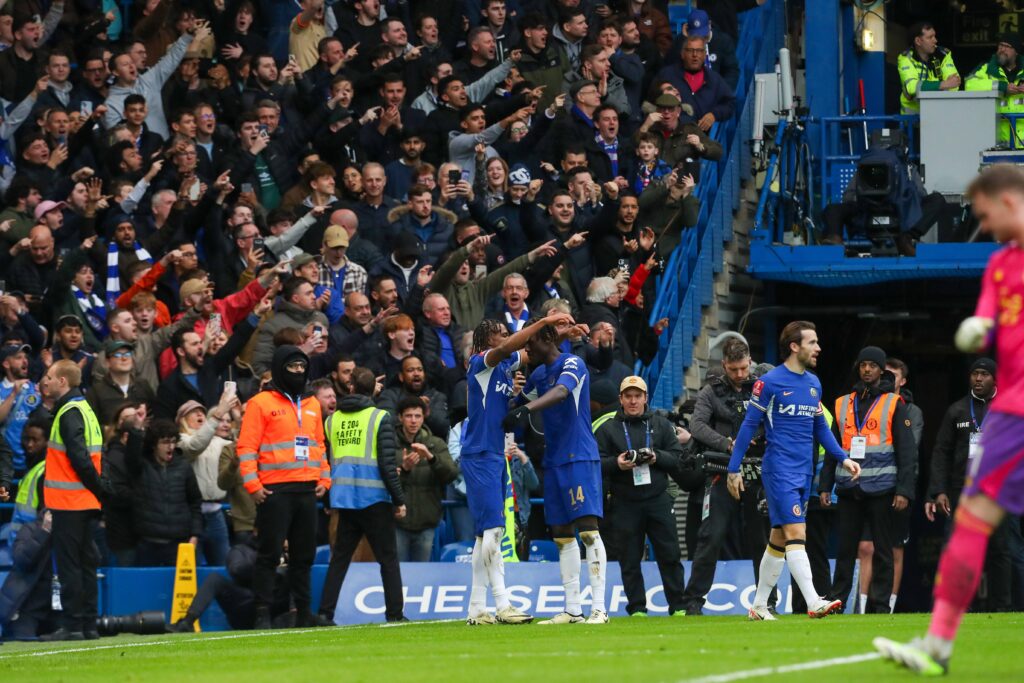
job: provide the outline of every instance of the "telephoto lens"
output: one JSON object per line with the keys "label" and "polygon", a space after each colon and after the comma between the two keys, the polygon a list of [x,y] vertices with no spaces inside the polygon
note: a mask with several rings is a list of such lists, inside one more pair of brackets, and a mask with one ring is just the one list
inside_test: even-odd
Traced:
{"label": "telephoto lens", "polygon": [[128,615],[105,615],[97,618],[97,630],[101,636],[109,637],[125,633],[143,635],[162,634],[166,632],[165,617],[163,611],[143,611]]}

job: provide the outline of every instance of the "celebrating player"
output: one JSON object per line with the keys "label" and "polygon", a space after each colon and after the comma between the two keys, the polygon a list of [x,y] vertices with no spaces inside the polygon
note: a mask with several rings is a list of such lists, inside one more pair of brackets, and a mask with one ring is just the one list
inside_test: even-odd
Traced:
{"label": "celebrating player", "polygon": [[934,603],[931,622],[926,636],[903,645],[885,638],[874,638],[874,645],[882,655],[926,676],[946,674],[958,627],[978,588],[990,537],[1007,513],[1015,517],[1024,514],[1024,353],[1024,328],[1021,324],[1024,277],[1024,171],[1015,166],[998,164],[985,169],[966,190],[982,231],[991,233],[996,241],[1008,245],[991,256],[983,277],[982,290],[974,315],[962,322],[954,340],[960,351],[973,354],[994,346],[996,355],[998,393],[992,403],[981,435],[981,454],[970,461],[967,481],[955,517],[954,529],[942,555],[934,584]]}
{"label": "celebrating player", "polygon": [[[542,410],[545,440],[544,469],[544,513],[559,551],[560,572],[565,590],[565,610],[543,624],[586,623],[599,624],[608,622],[604,596],[607,556],[598,528],[599,519],[603,516],[602,483],[599,452],[592,432],[590,411],[589,374],[584,361],[575,355],[561,352],[555,325],[545,327],[529,341],[527,351],[540,364],[531,375],[523,392],[529,402],[508,413],[503,424],[508,431],[525,415]],[[593,597],[591,615],[585,620],[582,614],[580,591],[581,554],[574,534],[577,530],[585,546]]]}
{"label": "celebrating player", "polygon": [[748,613],[750,620],[776,620],[767,607],[768,598],[786,563],[806,602],[810,618],[821,618],[842,608],[842,600],[824,600],[814,588],[809,560],[806,551],[806,529],[805,514],[813,477],[814,439],[856,479],[860,474],[860,466],[841,449],[826,422],[821,404],[821,385],[817,377],[808,370],[816,367],[820,349],[814,323],[795,320],[787,325],[780,336],[780,350],[785,362],[760,378],[754,386],[748,411],[736,438],[729,466],[727,485],[734,498],[739,499],[744,487],[740,469],[742,459],[761,422],[766,418],[765,432],[767,444],[762,466],[762,479],[772,527],[768,545],[760,563],[759,576],[754,602]]}
{"label": "celebrating player", "polygon": [[[509,336],[504,323],[486,318],[477,327],[473,334],[474,355],[470,360],[468,372],[468,417],[462,433],[461,469],[466,483],[467,502],[474,521],[476,539],[472,555],[472,586],[467,625],[529,623],[533,618],[510,605],[504,581],[504,564],[500,546],[505,530],[505,496],[507,477],[502,420],[507,414],[513,393],[514,372],[526,364],[526,354],[519,350],[545,326],[573,321],[568,314],[554,313]],[[492,616],[486,611],[486,589],[489,584],[496,603],[496,614]]]}

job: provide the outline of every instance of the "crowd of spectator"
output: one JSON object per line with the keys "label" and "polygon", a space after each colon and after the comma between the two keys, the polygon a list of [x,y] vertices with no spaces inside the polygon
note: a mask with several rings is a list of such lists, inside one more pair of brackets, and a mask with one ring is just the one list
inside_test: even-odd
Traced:
{"label": "crowd of spectator", "polygon": [[[230,544],[251,536],[256,507],[243,488],[234,444],[245,403],[268,382],[275,347],[296,344],[310,357],[310,386],[327,416],[350,390],[355,367],[370,368],[378,378],[377,405],[394,414],[409,512],[399,528],[402,559],[428,558],[443,498],[459,499],[458,434],[466,413],[467,334],[487,316],[514,330],[553,309],[570,312],[590,333],[565,345],[589,364],[594,401],[602,408],[618,403],[617,389],[635,363],[652,358],[665,322],[649,325],[656,273],[701,209],[694,193],[701,160],[722,158],[712,127],[734,115],[736,16],[757,2],[722,3],[694,12],[677,36],[658,3],[642,0],[597,4],[584,0],[393,2],[300,0],[284,24],[278,6],[259,0],[138,0],[125,15],[113,1],[19,0],[0,4],[0,197],[0,421],[14,470],[0,472],[1,494],[43,460],[52,416],[36,382],[54,362],[67,358],[82,367],[82,389],[107,432],[102,474],[113,492],[104,502],[105,561],[125,565],[171,564],[176,543],[192,541],[210,565],[223,562]],[[537,445],[526,443],[509,450],[523,524],[529,517],[529,496],[540,494]]]}

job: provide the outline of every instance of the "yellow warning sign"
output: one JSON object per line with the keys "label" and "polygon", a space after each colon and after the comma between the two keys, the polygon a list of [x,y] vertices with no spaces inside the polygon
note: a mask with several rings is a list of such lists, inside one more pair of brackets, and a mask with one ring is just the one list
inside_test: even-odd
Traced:
{"label": "yellow warning sign", "polygon": [[[195,548],[191,543],[181,543],[178,547],[171,610],[170,623],[174,623],[185,617],[188,609],[197,592],[197,586]],[[200,629],[198,619],[195,623],[195,631],[199,633]]]}

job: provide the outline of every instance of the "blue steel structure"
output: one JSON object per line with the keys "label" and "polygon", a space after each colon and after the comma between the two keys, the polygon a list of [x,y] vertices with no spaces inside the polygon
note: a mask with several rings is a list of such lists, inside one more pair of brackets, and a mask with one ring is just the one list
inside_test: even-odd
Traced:
{"label": "blue steel structure", "polygon": [[714,275],[721,270],[723,245],[731,239],[733,211],[738,207],[740,179],[750,179],[751,157],[748,141],[753,115],[753,78],[755,73],[772,71],[777,52],[783,45],[785,18],[783,1],[770,0],[762,6],[741,15],[741,35],[738,44],[738,60],[742,69],[736,93],[739,117],[715,125],[713,137],[724,145],[726,154],[720,162],[704,161],[696,196],[702,201],[697,226],[686,231],[679,246],[672,254],[658,283],[658,294],[650,320],[652,325],[662,318],[669,318],[669,327],[662,333],[657,355],[649,366],[636,368],[648,383],[651,407],[665,409],[671,408],[682,387],[684,372],[691,362],[694,342],[699,334],[702,308],[712,302]]}

